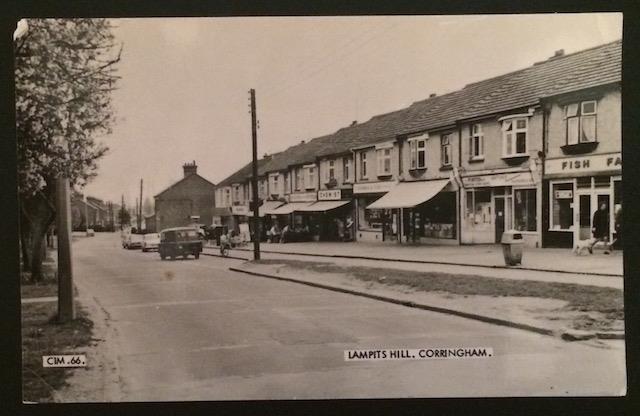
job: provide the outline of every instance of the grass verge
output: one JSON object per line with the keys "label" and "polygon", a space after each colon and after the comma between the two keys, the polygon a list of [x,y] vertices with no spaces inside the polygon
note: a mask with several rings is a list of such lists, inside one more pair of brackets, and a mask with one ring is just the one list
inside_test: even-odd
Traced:
{"label": "grass verge", "polygon": [[307,270],[319,273],[334,273],[350,275],[363,282],[375,282],[393,286],[401,285],[410,287],[418,291],[447,293],[464,296],[476,295],[498,297],[529,297],[561,300],[567,303],[561,310],[570,311],[575,315],[572,323],[574,329],[607,331],[621,326],[624,317],[622,289],[566,283],[497,278],[475,275],[465,275],[437,272],[424,272],[372,267],[350,266],[341,266],[324,262],[313,262],[297,260],[279,259],[277,260],[260,260],[259,264],[282,264],[294,269]]}
{"label": "grass verge", "polygon": [[74,371],[83,371],[83,368],[43,368],[42,363],[42,355],[69,354],[77,354],[86,353],[86,348],[92,340],[92,333],[93,323],[88,318],[86,311],[81,308],[77,308],[77,319],[72,322],[61,324],[57,322],[57,303],[53,302],[22,304],[22,373],[23,400],[35,402],[52,402],[56,391],[65,385],[67,377]]}

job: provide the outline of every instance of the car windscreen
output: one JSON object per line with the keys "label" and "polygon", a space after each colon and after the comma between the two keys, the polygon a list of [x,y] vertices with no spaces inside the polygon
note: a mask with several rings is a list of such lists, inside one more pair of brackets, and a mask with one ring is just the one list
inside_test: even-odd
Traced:
{"label": "car windscreen", "polygon": [[191,240],[198,239],[198,232],[195,230],[184,230],[180,231],[176,231],[176,241],[186,241]]}

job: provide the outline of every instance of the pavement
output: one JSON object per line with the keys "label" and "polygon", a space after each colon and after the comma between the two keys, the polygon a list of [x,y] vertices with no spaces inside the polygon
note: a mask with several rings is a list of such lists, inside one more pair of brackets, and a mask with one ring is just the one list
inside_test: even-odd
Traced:
{"label": "pavement", "polygon": [[[161,261],[156,253],[122,250],[118,235],[97,233],[95,238],[78,239],[73,245],[75,281],[82,302],[93,302],[88,308],[95,322],[96,338],[103,339],[98,349],[87,353],[89,366],[76,372],[62,398],[71,401],[119,400],[124,401],[143,401],[434,397],[579,396],[624,395],[626,387],[624,342],[616,340],[605,346],[566,342],[546,336],[457,317],[293,283],[228,271],[242,262],[237,260],[205,256],[197,260]],[[491,358],[345,362],[345,349],[468,347],[493,347]],[[108,375],[88,377],[91,373],[107,371]],[[105,388],[112,393],[105,399]],[[86,386],[91,379],[93,389]]]}
{"label": "pavement", "polygon": [[[420,262],[447,265],[465,265],[495,268],[505,268],[501,245],[462,245],[458,246],[412,245],[401,245],[397,243],[341,242],[303,242],[282,244],[276,243],[261,243],[261,250],[266,253],[288,253],[318,256],[349,257],[407,262]],[[623,276],[623,256],[621,251],[614,251],[607,255],[600,249],[595,249],[593,255],[576,255],[569,249],[541,248],[532,248],[524,247],[522,266],[508,267],[512,270],[523,270],[523,269],[560,272],[579,274]],[[244,250],[251,250],[253,247],[247,246]]]}

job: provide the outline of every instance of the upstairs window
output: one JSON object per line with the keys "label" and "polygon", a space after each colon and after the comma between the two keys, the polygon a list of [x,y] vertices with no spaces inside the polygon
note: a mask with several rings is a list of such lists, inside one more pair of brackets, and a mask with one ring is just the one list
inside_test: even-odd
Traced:
{"label": "upstairs window", "polygon": [[566,134],[566,140],[568,145],[591,142],[596,142],[596,136],[597,102],[592,100],[569,104],[565,106]]}
{"label": "upstairs window", "polygon": [[515,118],[504,120],[502,123],[503,145],[503,157],[522,156],[527,155],[528,144],[527,146],[528,138],[528,120],[525,116],[520,118]]}
{"label": "upstairs window", "polygon": [[426,169],[426,138],[421,138],[419,139],[409,139],[410,159],[410,169]]}
{"label": "upstairs window", "polygon": [[391,175],[391,148],[383,148],[385,149],[380,149],[376,151],[377,155],[378,171],[378,176]]}
{"label": "upstairs window", "polygon": [[361,178],[363,179],[367,179],[367,155],[366,151],[364,151],[360,153],[360,164]]}
{"label": "upstairs window", "polygon": [[480,159],[480,160],[484,158],[484,137],[481,123],[471,125],[471,136],[469,142],[469,147],[470,159]]}
{"label": "upstairs window", "polygon": [[328,163],[328,168],[326,178],[327,181],[332,181],[330,180],[335,179],[335,164],[334,160],[330,160]]}
{"label": "upstairs window", "polygon": [[451,158],[451,147],[450,134],[443,134],[441,137],[441,166],[451,166],[452,161]]}
{"label": "upstairs window", "polygon": [[343,158],[343,180],[345,183],[351,181],[350,175],[351,173],[351,158],[347,156]]}
{"label": "upstairs window", "polygon": [[295,178],[294,176],[295,182],[294,180],[295,190],[297,191],[301,189],[302,185],[302,172],[300,168],[295,168]]}
{"label": "upstairs window", "polygon": [[305,188],[307,189],[311,189],[315,188],[315,167],[306,167],[305,170],[306,171],[305,178]]}

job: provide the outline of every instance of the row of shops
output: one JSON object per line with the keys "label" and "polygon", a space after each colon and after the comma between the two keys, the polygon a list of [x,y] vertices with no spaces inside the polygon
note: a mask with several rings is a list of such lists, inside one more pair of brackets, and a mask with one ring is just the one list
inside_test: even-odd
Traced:
{"label": "row of shops", "polygon": [[[449,178],[418,181],[388,181],[357,183],[348,189],[336,189],[290,194],[285,200],[265,201],[259,209],[261,235],[266,239],[267,233],[274,225],[280,230],[287,226],[297,237],[296,241],[359,241],[428,244],[487,244],[500,243],[503,231],[512,229],[522,232],[526,245],[534,247],[572,247],[576,241],[591,238],[592,220],[595,210],[604,206],[609,220],[609,241],[618,239],[617,231],[621,217],[622,195],[621,173],[622,165],[621,153],[600,155],[587,155],[578,160],[574,158],[558,158],[545,161],[543,169],[534,163],[527,168],[502,169],[494,171],[452,172]],[[221,224],[227,225],[239,232],[253,233],[253,214],[246,205],[232,206],[225,217],[218,217]]]}

